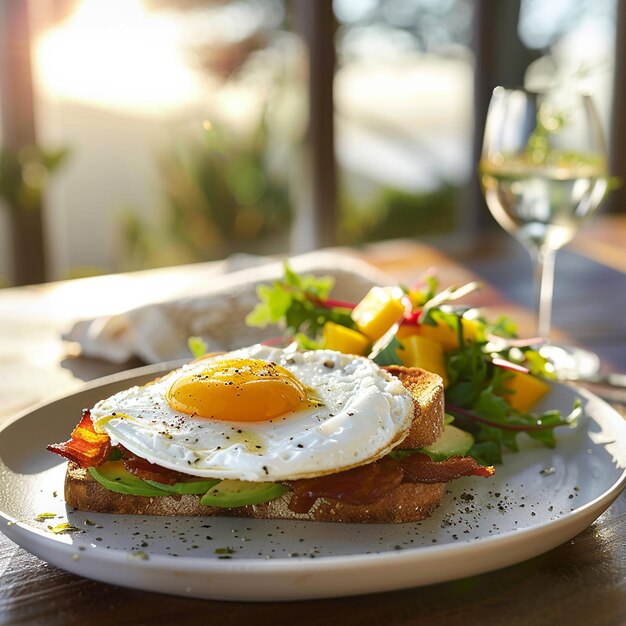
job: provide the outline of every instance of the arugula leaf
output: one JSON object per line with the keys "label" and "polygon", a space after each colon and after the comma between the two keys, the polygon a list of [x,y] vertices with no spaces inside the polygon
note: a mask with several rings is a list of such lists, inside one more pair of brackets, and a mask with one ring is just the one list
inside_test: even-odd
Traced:
{"label": "arugula leaf", "polygon": [[506,338],[513,338],[517,337],[517,332],[518,328],[516,323],[507,316],[501,315],[503,316],[498,317],[493,324],[488,324],[486,331],[491,334]]}
{"label": "arugula leaf", "polygon": [[439,325],[440,323],[447,324],[452,330],[458,330],[459,325],[459,316],[457,313],[444,311],[440,308],[436,307],[434,308],[424,309],[425,313],[419,323],[435,326]]}
{"label": "arugula leaf", "polygon": [[298,345],[299,349],[306,350],[317,350],[322,348],[321,342],[311,339],[307,335],[303,333],[299,332],[294,335],[293,339]]}
{"label": "arugula leaf", "polygon": [[318,277],[311,274],[299,275],[293,271],[286,261],[284,264],[284,279],[286,283],[296,289],[315,296],[320,300],[327,299],[334,285],[334,278],[331,276]]}
{"label": "arugula leaf", "polygon": [[188,346],[194,358],[198,358],[206,354],[208,350],[208,344],[200,337],[196,336],[192,336],[188,338]]}
{"label": "arugula leaf", "polygon": [[356,327],[348,311],[340,308],[326,307],[322,304],[331,291],[334,281],[332,277],[317,277],[313,275],[298,275],[285,262],[283,279],[275,282],[271,285],[261,285],[256,288],[259,301],[253,310],[246,318],[246,323],[250,326],[264,328],[271,324],[281,324],[286,332],[299,336],[299,344],[304,345],[304,334],[313,343],[326,321],[331,321],[350,328]]}
{"label": "arugula leaf", "polygon": [[280,282],[275,282],[272,287],[265,285],[259,285],[256,290],[257,295],[260,301],[255,307],[252,312],[248,314],[245,321],[248,326],[264,328],[271,324],[275,324],[279,322],[284,318],[292,303],[293,298]]}
{"label": "arugula leaf", "polygon": [[502,463],[502,456],[501,447],[498,442],[490,441],[482,441],[484,442],[474,443],[471,449],[469,451],[467,455],[472,457],[480,464],[486,466],[494,465]]}
{"label": "arugula leaf", "polygon": [[528,349],[523,353],[528,367],[533,375],[544,378],[551,379],[556,379],[556,375],[553,370],[553,368],[549,361],[536,350]]}
{"label": "arugula leaf", "polygon": [[[513,410],[506,400],[506,395],[512,393],[504,384],[514,375],[510,371],[493,365],[484,350],[485,342],[474,342],[464,343],[461,332],[459,349],[448,354],[446,364],[450,384],[446,391],[447,410],[459,418],[463,427],[474,435],[476,444],[490,444],[476,450],[476,455],[484,455],[496,463],[494,451],[496,447],[500,456],[502,446],[514,451],[518,451],[517,435],[525,431],[530,437],[548,447],[554,447],[556,443],[554,432],[555,427],[567,424],[570,418],[563,418],[559,411],[550,411],[538,416]],[[536,363],[541,365],[543,357],[537,354]],[[533,359],[534,351],[529,351]]]}
{"label": "arugula leaf", "polygon": [[397,365],[402,365],[402,361],[398,354],[397,350],[404,350],[404,347],[398,339],[394,338],[385,349],[384,349],[372,360],[380,366]]}
{"label": "arugula leaf", "polygon": [[446,357],[446,367],[449,381],[449,385],[446,391],[446,397],[454,404],[464,407],[472,406],[476,401],[481,391],[488,383],[490,371],[480,342],[464,342],[458,350],[450,352]]}

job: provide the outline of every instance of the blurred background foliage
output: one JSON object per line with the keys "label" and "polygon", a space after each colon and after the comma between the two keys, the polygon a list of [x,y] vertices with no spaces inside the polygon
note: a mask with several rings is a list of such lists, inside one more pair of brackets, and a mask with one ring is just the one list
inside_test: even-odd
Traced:
{"label": "blurred background foliage", "polygon": [[50,181],[51,176],[63,165],[69,155],[69,150],[65,148],[53,149],[45,149],[35,146],[28,146],[17,150],[13,150],[7,147],[0,148],[0,197],[9,211],[27,211],[38,210],[41,205],[41,199]]}
{"label": "blurred background foliage", "polygon": [[150,219],[143,219],[130,209],[121,217],[125,236],[127,263],[139,267],[219,259],[237,252],[263,254],[286,247],[291,214],[288,186],[283,172],[272,171],[267,162],[267,129],[264,118],[252,134],[238,135],[227,128],[206,123],[203,134],[197,138],[186,137],[157,160],[165,202],[165,218],[162,228],[157,231]]}
{"label": "blurred background foliage", "polygon": [[[274,112],[272,107],[291,89],[298,89],[297,80],[290,84],[288,75],[275,70],[270,91],[275,97],[267,99],[255,125],[243,134],[220,120],[206,121],[203,136],[183,135],[157,159],[164,200],[164,224],[157,229],[152,221],[128,207],[122,214],[123,245],[121,253],[125,269],[218,259],[233,253],[271,254],[289,249],[289,229],[295,208],[293,184],[303,132],[288,133],[287,157],[279,167],[271,168],[272,139],[281,133],[280,126],[290,122]],[[338,201],[337,240],[339,244],[352,245],[389,238],[445,233],[455,229],[459,185],[442,179],[423,193],[371,183],[344,170]],[[379,0],[369,3],[369,10],[337,2],[339,17],[345,27],[338,30],[337,44],[343,61],[363,54],[358,42],[365,29],[374,29],[378,36],[399,38],[403,47],[425,50],[445,44],[468,41],[471,14],[468,0],[453,0],[444,6],[421,2],[402,6],[395,0]],[[258,14],[259,19],[239,37],[193,44],[190,62],[195,67],[221,79],[223,87],[244,80],[268,59],[267,50],[276,47],[283,34],[293,28],[292,3],[280,1],[239,0],[227,3],[221,0],[149,0],[148,5],[155,10],[197,11],[199,7]],[[441,19],[453,14],[454,20]],[[378,132],[394,131],[383,127]]]}
{"label": "blurred background foliage", "polygon": [[457,224],[457,211],[459,192],[459,187],[448,183],[444,183],[435,190],[421,193],[413,193],[390,187],[382,187],[368,200],[357,200],[355,196],[345,193],[340,195],[340,217],[338,239],[340,243],[350,245],[396,238],[409,237],[417,233],[421,236],[429,236],[452,232]]}

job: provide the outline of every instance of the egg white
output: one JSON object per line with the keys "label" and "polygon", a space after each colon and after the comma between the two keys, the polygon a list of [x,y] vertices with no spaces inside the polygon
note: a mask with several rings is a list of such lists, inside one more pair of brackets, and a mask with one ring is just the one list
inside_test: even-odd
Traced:
{"label": "egg white", "polygon": [[[402,384],[370,360],[327,350],[297,352],[258,345],[183,366],[150,385],[130,388],[97,403],[90,412],[96,430],[108,433],[113,444],[121,444],[135,454],[162,467],[196,476],[253,481],[281,481],[324,475],[371,462],[385,455],[407,436],[413,417],[413,400]],[[165,399],[167,390],[176,378],[204,370],[209,362],[237,358],[253,358],[277,363],[287,369],[307,387],[312,389],[324,405],[291,413],[284,417],[262,422],[228,422],[187,415],[173,410]]]}

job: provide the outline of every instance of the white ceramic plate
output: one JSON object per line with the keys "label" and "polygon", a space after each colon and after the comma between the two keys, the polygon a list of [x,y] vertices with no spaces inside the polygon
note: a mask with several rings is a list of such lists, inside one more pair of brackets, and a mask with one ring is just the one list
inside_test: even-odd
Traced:
{"label": "white ceramic plate", "polygon": [[[558,384],[542,405],[570,412],[576,395],[582,398],[585,413],[576,429],[558,428],[558,448],[551,450],[526,441],[520,454],[509,454],[493,479],[465,478],[451,484],[440,508],[425,522],[399,525],[365,525],[206,518],[167,518],[105,515],[66,510],[62,497],[65,463],[44,449],[47,443],[65,440],[80,416],[81,409],[131,384],[142,384],[163,370],[153,366],[94,382],[79,392],[31,410],[17,418],[0,431],[0,527],[6,535],[32,553],[61,568],[100,581],[153,591],[215,599],[244,600],[288,600],[365,594],[435,583],[501,568],[543,553],[581,532],[605,511],[626,486],[626,421],[608,405],[590,393]],[[65,534],[53,534],[48,528],[67,521],[81,530]],[[37,522],[38,513],[54,513],[57,517]]]}

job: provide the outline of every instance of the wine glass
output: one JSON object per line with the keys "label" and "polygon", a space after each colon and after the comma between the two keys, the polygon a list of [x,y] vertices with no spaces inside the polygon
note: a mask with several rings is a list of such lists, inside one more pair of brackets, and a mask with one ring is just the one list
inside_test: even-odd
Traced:
{"label": "wine glass", "polygon": [[[538,321],[537,334],[547,339],[550,335],[555,253],[572,240],[583,223],[595,212],[608,190],[607,153],[599,119],[590,96],[561,89],[533,93],[525,90],[497,87],[493,93],[487,116],[480,168],[481,183],[487,204],[493,216],[503,228],[518,239],[528,249],[533,262],[537,293]],[[560,346],[550,343],[540,348],[543,355],[552,360],[559,375],[570,378],[591,375],[599,369],[599,359],[595,354],[570,346]]]}

